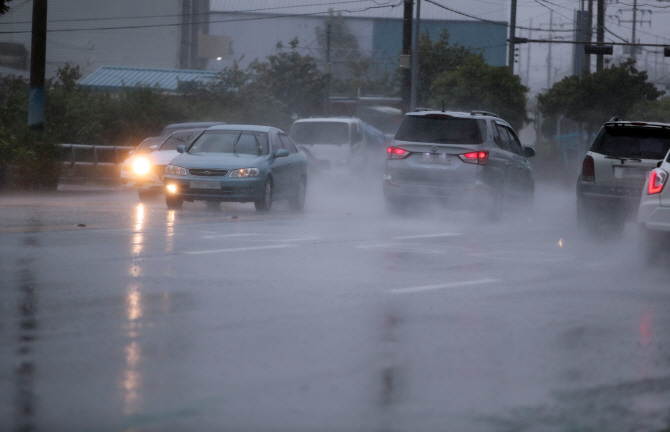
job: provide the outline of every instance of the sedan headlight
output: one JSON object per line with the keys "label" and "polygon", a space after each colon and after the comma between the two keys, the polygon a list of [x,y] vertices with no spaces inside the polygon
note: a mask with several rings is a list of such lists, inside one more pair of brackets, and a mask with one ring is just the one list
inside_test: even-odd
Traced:
{"label": "sedan headlight", "polygon": [[179,175],[185,176],[188,175],[188,171],[184,168],[174,165],[167,165],[166,168],[166,174]]}
{"label": "sedan headlight", "polygon": [[134,160],[132,164],[132,168],[135,173],[139,175],[143,175],[147,174],[150,170],[151,166],[151,164],[148,159],[141,157],[139,157]]}
{"label": "sedan headlight", "polygon": [[259,173],[259,169],[257,168],[242,168],[244,169],[239,169],[231,171],[229,175],[229,177],[233,178],[246,177],[254,177],[258,175]]}

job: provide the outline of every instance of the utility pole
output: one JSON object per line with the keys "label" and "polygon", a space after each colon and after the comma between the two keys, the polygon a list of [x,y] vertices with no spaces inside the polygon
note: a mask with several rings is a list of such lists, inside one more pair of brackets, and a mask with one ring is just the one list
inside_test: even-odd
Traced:
{"label": "utility pole", "polygon": [[[632,38],[631,43],[635,44],[636,42],[637,44],[636,34],[637,12],[637,0],[633,0],[633,4],[632,33]],[[636,60],[637,48],[636,46],[631,46],[631,57],[634,61]]]}
{"label": "utility pole", "polygon": [[[526,71],[526,86],[530,87],[530,66],[531,52],[531,48],[532,44],[527,44],[527,50]],[[528,39],[532,39],[532,19],[531,17],[530,21],[528,33]]]}
{"label": "utility pole", "polygon": [[[552,44],[550,43],[548,47],[547,66],[547,89],[551,88],[551,82],[552,60]],[[550,35],[553,35],[553,9],[550,13],[550,17],[549,28]],[[554,36],[549,36],[551,40]]]}
{"label": "utility pole", "polygon": [[[588,7],[587,30],[587,42],[590,44],[592,41],[593,19],[593,0],[588,0]],[[584,63],[584,72],[591,72],[591,59],[590,55],[586,55]]]}
{"label": "utility pole", "polygon": [[38,139],[42,139],[44,130],[45,80],[46,47],[47,15],[47,0],[33,0],[32,27],[31,54],[29,92],[28,126],[31,130],[36,132]]}
{"label": "utility pole", "polygon": [[517,9],[517,0],[511,0],[510,24],[509,31],[509,41],[508,62],[508,66],[513,75],[514,72],[515,48],[516,15]]}
{"label": "utility pole", "polygon": [[[605,13],[604,0],[597,0],[597,29],[596,33],[597,41],[597,45],[603,45],[604,41],[604,15]],[[604,66],[604,58],[602,53],[598,54],[597,53],[596,71],[599,72],[603,70]]]}
{"label": "utility pole", "polygon": [[417,0],[416,17],[413,30],[414,34],[413,39],[412,58],[411,81],[410,112],[411,111],[415,110],[417,105],[418,78],[419,70],[419,64],[418,60],[419,54],[420,19],[420,10],[421,0]]}
{"label": "utility pole", "polygon": [[331,40],[331,24],[329,23],[326,28],[326,63],[325,86],[325,93],[324,110],[325,116],[330,116],[329,108],[330,88],[330,84],[332,72],[332,65],[330,62]]}
{"label": "utility pole", "polygon": [[403,32],[402,45],[402,52],[400,58],[400,66],[402,69],[402,83],[401,88],[402,104],[401,108],[403,112],[407,112],[410,110],[411,88],[411,60],[412,32],[413,10],[413,0],[404,0]]}

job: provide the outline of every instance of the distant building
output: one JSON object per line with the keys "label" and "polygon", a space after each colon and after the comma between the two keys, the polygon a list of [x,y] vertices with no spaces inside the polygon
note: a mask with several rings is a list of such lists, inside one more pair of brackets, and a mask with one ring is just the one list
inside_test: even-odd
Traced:
{"label": "distant building", "polygon": [[[277,43],[281,41],[285,49],[293,38],[298,37],[300,50],[309,51],[319,57],[321,52],[317,40],[316,28],[324,29],[325,18],[331,9],[335,14],[340,11],[350,32],[356,36],[360,50],[380,62],[387,62],[396,67],[402,43],[402,6],[388,7],[399,2],[363,1],[341,1],[339,5],[331,0],[315,0],[309,3],[302,0],[278,0],[271,2],[260,0],[210,0],[209,35],[227,38],[227,50],[220,55],[209,59],[208,68],[216,70],[231,65],[234,60],[242,58],[241,63],[243,67],[255,59],[261,59],[277,51]],[[492,8],[490,3],[473,2],[468,0],[452,0],[445,3],[452,9],[472,16],[483,17],[486,21],[469,19],[463,15],[438,7],[425,1],[421,3],[421,33],[428,31],[432,38],[437,38],[442,30],[449,31],[451,43],[481,49],[485,59],[491,65],[502,66],[506,64],[507,38],[507,7]]]}
{"label": "distant building", "polygon": [[[341,13],[347,28],[356,38],[361,55],[372,57],[376,65],[389,69],[397,68],[402,39],[402,7],[397,1],[363,0],[271,0],[49,0],[48,10],[47,57],[47,77],[54,76],[58,68],[67,63],[80,66],[84,77],[103,67],[196,70],[218,71],[239,59],[242,67],[276,52],[279,41],[286,47],[296,36],[300,42],[298,48],[322,61],[323,51],[317,42],[316,28],[323,30],[328,12]],[[423,1],[421,5],[421,33],[428,31],[434,39],[444,30],[449,31],[451,43],[480,49],[489,64],[501,66],[506,64],[507,7],[491,7],[491,3],[466,0],[450,0],[447,4],[451,11]],[[0,17],[0,74],[15,70],[26,74],[30,63],[32,0],[16,0],[9,3],[10,11]],[[346,53],[339,52],[339,58],[346,57]]]}
{"label": "distant building", "polygon": [[[194,35],[207,32],[206,25],[198,25],[205,19],[208,8],[207,0],[48,0],[47,62],[46,67],[47,78],[54,76],[58,68],[67,62],[80,66],[84,77],[103,66],[192,69],[197,67],[192,40]],[[16,0],[9,3],[10,11],[0,17],[0,65],[4,73],[8,70],[27,71],[30,64],[32,0]],[[191,29],[190,21],[193,17],[197,22]]]}

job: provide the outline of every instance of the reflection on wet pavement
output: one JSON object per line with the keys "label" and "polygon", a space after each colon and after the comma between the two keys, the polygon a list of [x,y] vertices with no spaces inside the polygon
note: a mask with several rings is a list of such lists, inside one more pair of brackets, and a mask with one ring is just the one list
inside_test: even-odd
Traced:
{"label": "reflection on wet pavement", "polygon": [[[17,316],[19,320],[18,331],[18,361],[14,371],[15,389],[15,432],[31,432],[35,430],[35,414],[37,406],[35,386],[35,375],[36,371],[34,345],[38,335],[39,324],[38,319],[38,287],[34,277],[35,260],[31,258],[20,258],[18,264],[18,311]],[[39,246],[39,239],[30,235],[24,238],[24,246],[35,247]]]}

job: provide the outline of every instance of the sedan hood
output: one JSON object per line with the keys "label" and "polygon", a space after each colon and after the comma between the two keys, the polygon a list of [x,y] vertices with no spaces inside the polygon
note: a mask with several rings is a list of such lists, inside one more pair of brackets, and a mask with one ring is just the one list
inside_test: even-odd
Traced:
{"label": "sedan hood", "polygon": [[257,156],[246,154],[214,153],[188,154],[184,153],[171,160],[171,164],[189,169],[194,168],[200,168],[227,169],[229,170],[256,166],[257,163],[270,157],[269,155],[261,156]]}

